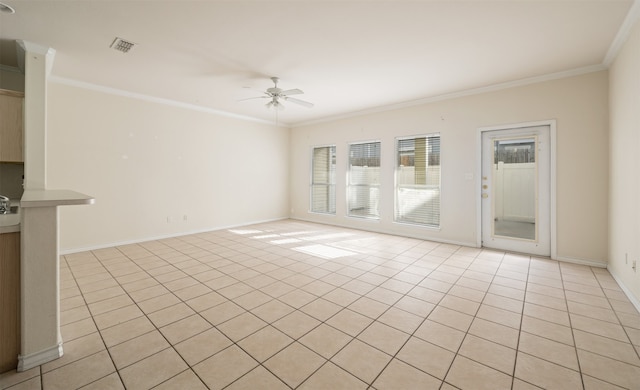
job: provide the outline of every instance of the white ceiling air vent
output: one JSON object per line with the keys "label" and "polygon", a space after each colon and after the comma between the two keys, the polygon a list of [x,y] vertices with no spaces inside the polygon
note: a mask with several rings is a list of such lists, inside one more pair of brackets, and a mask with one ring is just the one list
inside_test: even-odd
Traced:
{"label": "white ceiling air vent", "polygon": [[115,50],[125,53],[129,52],[134,46],[136,44],[118,37],[116,37],[110,46],[112,48]]}

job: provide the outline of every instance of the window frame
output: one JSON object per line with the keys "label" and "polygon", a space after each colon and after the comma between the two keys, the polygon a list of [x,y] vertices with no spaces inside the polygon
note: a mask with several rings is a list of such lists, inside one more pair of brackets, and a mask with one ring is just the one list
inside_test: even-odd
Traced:
{"label": "window frame", "polygon": [[[429,229],[439,230],[441,228],[442,216],[442,134],[439,132],[432,132],[430,133],[426,133],[395,137],[394,144],[394,167],[393,206],[393,223]],[[405,140],[414,140],[422,138],[428,139],[436,136],[439,140],[438,163],[439,161],[438,184],[437,188],[439,196],[438,205],[438,225],[400,219],[399,210],[399,188],[398,177],[400,166],[399,158],[400,148],[400,143]],[[415,146],[414,148],[414,155],[415,153]]]}
{"label": "window frame", "polygon": [[[381,216],[383,194],[382,178],[383,174],[382,142],[380,139],[379,139],[370,140],[349,142],[347,145],[346,172],[345,200],[346,208],[346,217],[372,221],[380,221],[382,216]],[[352,187],[351,180],[351,147],[355,145],[374,144],[378,143],[379,155],[378,154],[379,163],[378,168],[380,169],[379,178],[379,183],[373,186],[378,189],[378,199],[377,216],[372,216],[351,214],[350,199],[350,192]]]}
{"label": "window frame", "polygon": [[[311,213],[325,215],[336,215],[336,211],[337,207],[336,202],[337,163],[337,148],[335,144],[328,144],[324,145],[311,146],[310,172],[309,176],[310,180],[309,191],[309,212]],[[314,174],[315,152],[316,149],[321,149],[323,148],[333,148],[333,156],[336,160],[336,164],[334,164],[334,183],[314,183]],[[318,211],[314,210],[314,185],[325,185],[329,187],[332,186],[333,191],[334,207],[333,211]],[[332,167],[330,163],[328,167]]]}

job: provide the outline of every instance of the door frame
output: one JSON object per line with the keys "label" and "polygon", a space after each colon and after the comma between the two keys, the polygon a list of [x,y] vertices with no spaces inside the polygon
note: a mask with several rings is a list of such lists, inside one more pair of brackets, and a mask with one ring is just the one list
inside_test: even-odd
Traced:
{"label": "door frame", "polygon": [[482,127],[478,128],[476,136],[476,189],[475,193],[476,199],[476,247],[482,248],[482,200],[481,196],[482,192],[482,137],[484,132],[500,130],[520,129],[521,128],[543,126],[549,126],[550,160],[550,176],[549,174],[550,186],[550,218],[549,222],[550,238],[550,255],[551,259],[557,259],[557,235],[556,216],[557,212],[556,193],[556,168],[557,164],[556,153],[556,119],[548,120],[528,122]]}

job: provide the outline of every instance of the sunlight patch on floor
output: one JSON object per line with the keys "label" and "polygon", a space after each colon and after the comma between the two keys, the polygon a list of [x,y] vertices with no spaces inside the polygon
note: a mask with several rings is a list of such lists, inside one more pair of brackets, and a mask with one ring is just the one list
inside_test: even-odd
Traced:
{"label": "sunlight patch on floor", "polygon": [[346,256],[355,255],[356,253],[349,251],[320,244],[315,245],[305,246],[300,247],[292,248],[293,250],[308,254],[319,257],[327,259],[333,259]]}

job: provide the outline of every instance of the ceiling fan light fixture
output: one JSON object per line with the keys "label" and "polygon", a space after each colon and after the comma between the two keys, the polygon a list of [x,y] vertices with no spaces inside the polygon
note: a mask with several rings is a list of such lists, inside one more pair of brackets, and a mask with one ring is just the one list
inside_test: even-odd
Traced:
{"label": "ceiling fan light fixture", "polygon": [[279,100],[275,99],[274,99],[270,101],[264,106],[268,109],[274,109],[277,111],[281,111],[285,109],[285,107]]}

